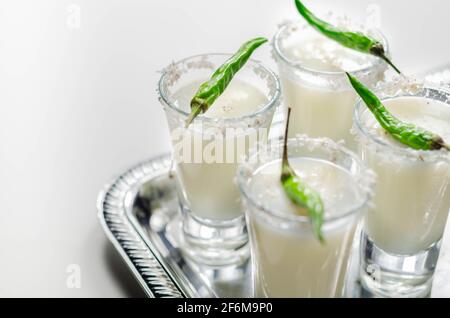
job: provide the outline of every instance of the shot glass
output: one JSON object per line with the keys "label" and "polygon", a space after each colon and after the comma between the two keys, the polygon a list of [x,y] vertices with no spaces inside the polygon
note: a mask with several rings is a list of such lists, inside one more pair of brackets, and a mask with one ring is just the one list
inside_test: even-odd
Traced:
{"label": "shot glass", "polygon": [[[355,151],[357,149],[354,137],[350,132],[352,127],[352,116],[357,97],[346,76],[345,71],[351,72],[359,79],[369,87],[373,87],[380,81],[384,79],[384,74],[387,68],[385,63],[380,59],[345,48],[320,34],[305,22],[291,22],[282,26],[274,37],[273,44],[273,54],[277,62],[280,76],[285,104],[291,107],[291,127],[289,135],[291,137],[297,134],[305,134],[311,137],[326,137],[336,141],[344,140],[348,148]],[[387,41],[380,32],[369,30],[373,37],[381,41],[388,51]]]}
{"label": "shot glass", "polygon": [[[364,287],[377,296],[386,297],[426,297],[431,289],[432,280],[439,254],[440,246],[450,207],[450,153],[445,151],[416,151],[391,140],[385,132],[374,128],[375,119],[361,100],[356,107],[354,115],[355,127],[363,160],[377,175],[373,204],[365,219],[364,231],[361,238],[361,280]],[[450,93],[442,89],[416,84],[388,84],[377,92],[385,105],[393,114],[417,125],[417,120],[431,123],[433,132],[440,134],[450,121]]]}
{"label": "shot glass", "polygon": [[322,230],[325,240],[322,245],[314,234],[309,216],[297,213],[298,209],[287,197],[282,188],[280,180],[281,172],[281,143],[271,143],[269,147],[248,158],[240,168],[238,174],[238,181],[246,210],[246,217],[250,235],[255,297],[328,297],[344,297],[346,293],[346,282],[354,236],[361,218],[367,209],[370,201],[373,178],[373,174],[365,167],[357,156],[342,146],[328,139],[312,139],[305,136],[299,136],[288,141],[288,150],[290,163],[299,176],[320,193],[324,203],[325,215]]}
{"label": "shot glass", "polygon": [[[187,129],[185,123],[190,111],[189,102],[202,82],[208,81],[215,69],[232,56],[227,54],[205,54],[187,58],[168,66],[164,71],[158,87],[161,102],[164,108],[171,134],[180,204],[183,216],[182,227],[184,242],[183,251],[194,260],[203,264],[215,266],[232,265],[244,262],[249,256],[248,239],[243,212],[239,200],[239,192],[235,180],[236,171],[240,161],[254,145],[266,142],[274,112],[280,101],[280,85],[276,75],[260,63],[250,60],[235,76],[226,91],[219,98],[207,113],[198,116]],[[215,111],[215,116],[208,116]]]}

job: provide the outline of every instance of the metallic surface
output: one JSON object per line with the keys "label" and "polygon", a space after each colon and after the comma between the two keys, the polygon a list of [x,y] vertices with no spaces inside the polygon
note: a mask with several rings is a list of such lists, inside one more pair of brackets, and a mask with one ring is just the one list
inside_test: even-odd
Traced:
{"label": "metallic surface", "polygon": [[100,194],[98,202],[99,216],[104,229],[109,238],[128,265],[144,290],[149,297],[251,297],[251,277],[249,263],[237,268],[228,268],[224,270],[207,267],[201,268],[184,258],[179,248],[180,218],[174,180],[169,177],[170,156],[162,156],[136,166],[122,175],[112,183]]}

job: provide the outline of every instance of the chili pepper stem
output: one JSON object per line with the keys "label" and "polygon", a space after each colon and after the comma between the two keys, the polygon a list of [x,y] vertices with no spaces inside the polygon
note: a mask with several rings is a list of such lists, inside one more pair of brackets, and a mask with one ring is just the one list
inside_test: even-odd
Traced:
{"label": "chili pepper stem", "polygon": [[287,117],[285,131],[283,146],[282,168],[281,181],[283,182],[293,174],[293,169],[290,167],[288,158],[287,143],[288,135],[290,120],[291,109],[292,108],[288,107]]}
{"label": "chili pepper stem", "polygon": [[442,148],[447,149],[445,150],[450,151],[450,145],[449,145],[445,143],[444,143],[440,146],[442,146]]}
{"label": "chili pepper stem", "polygon": [[401,74],[401,72],[392,62],[386,55],[384,47],[380,44],[376,44],[370,49],[370,53],[380,58],[386,62],[389,65],[399,74]]}
{"label": "chili pepper stem", "polygon": [[389,65],[400,75],[402,74],[401,72],[391,61],[385,54],[381,54],[383,55],[378,56],[382,59]]}
{"label": "chili pepper stem", "polygon": [[186,120],[185,124],[185,128],[187,128],[200,113],[202,108],[200,105],[195,105],[191,110],[191,112]]}

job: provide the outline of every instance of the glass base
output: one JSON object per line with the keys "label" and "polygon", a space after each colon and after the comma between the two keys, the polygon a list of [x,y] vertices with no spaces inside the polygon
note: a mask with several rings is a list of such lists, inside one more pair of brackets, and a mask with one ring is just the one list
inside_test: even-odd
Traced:
{"label": "glass base", "polygon": [[377,247],[371,239],[362,231],[361,240],[361,253],[360,278],[362,286],[375,296],[380,297],[407,298],[415,298],[428,297],[430,294],[433,276],[436,266],[439,254],[440,246],[440,242],[434,243],[430,248],[415,255],[393,255],[388,253]]}
{"label": "glass base", "polygon": [[248,259],[250,254],[250,250],[244,216],[238,218],[230,221],[219,221],[203,220],[193,215],[191,211],[182,206],[182,211],[183,215],[182,224],[183,237],[182,252],[194,262],[210,266],[228,266],[244,264]]}

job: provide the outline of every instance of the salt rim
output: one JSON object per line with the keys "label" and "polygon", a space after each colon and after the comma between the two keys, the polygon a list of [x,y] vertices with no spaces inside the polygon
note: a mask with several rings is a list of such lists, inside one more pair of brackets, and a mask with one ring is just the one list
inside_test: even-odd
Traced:
{"label": "salt rim", "polygon": [[[355,135],[358,142],[377,154],[381,154],[389,160],[407,160],[417,162],[434,162],[441,161],[450,162],[450,151],[444,149],[429,151],[431,150],[417,150],[410,148],[403,148],[387,143],[376,135],[372,133],[370,128],[366,127],[365,123],[361,123],[361,117],[369,111],[366,107],[361,98],[358,98],[354,113],[353,126],[351,132]],[[436,99],[431,92],[437,92],[446,96],[446,100],[439,100],[445,103],[450,107],[450,90],[438,86],[425,80],[411,76],[401,75],[395,75],[392,79],[386,82],[379,82],[374,91],[374,92],[382,101],[402,97],[421,97],[431,99]]]}
{"label": "salt rim", "polygon": [[[197,116],[203,122],[219,128],[225,126],[235,125],[235,127],[258,127],[265,119],[270,110],[275,109],[281,104],[281,85],[278,76],[271,70],[258,61],[250,59],[244,67],[251,68],[255,75],[266,82],[267,87],[269,91],[267,94],[269,97],[267,102],[257,111],[240,117],[224,118],[213,118],[202,115]],[[220,57],[229,58],[233,54],[223,53],[208,53],[188,57],[177,62],[173,62],[161,71],[162,75],[158,83],[157,90],[158,99],[162,105],[167,107],[186,118],[189,114],[176,106],[170,98],[171,91],[170,87],[176,84],[179,79],[185,74],[192,70],[199,69],[215,69],[214,63],[210,61],[210,58]],[[184,123],[184,118],[179,118],[180,123]]]}
{"label": "salt rim", "polygon": [[[277,32],[271,42],[271,53],[272,57],[276,62],[278,57],[285,63],[295,68],[311,74],[318,74],[324,76],[345,76],[345,71],[340,72],[320,71],[306,67],[300,62],[291,60],[284,54],[280,44],[281,41],[286,39],[295,32],[309,28],[313,28],[305,21],[299,20],[284,20],[283,22],[279,23]],[[372,28],[368,28],[364,23],[357,22],[351,19],[347,15],[339,16],[329,13],[329,18],[327,19],[344,31],[359,32],[363,32],[369,36],[381,41],[388,57],[390,57],[389,45],[386,38],[384,36],[380,31]],[[369,66],[356,70],[351,72],[360,78],[365,75],[369,75],[373,69],[385,65],[385,62],[379,58],[375,58]]]}
{"label": "salt rim", "polygon": [[[288,139],[288,148],[297,147],[306,147],[309,151],[313,151],[317,149],[323,150],[330,155],[331,161],[336,161],[338,153],[343,154],[355,162],[359,168],[357,174],[352,176],[359,187],[361,192],[361,203],[350,209],[346,212],[333,217],[324,219],[324,225],[335,222],[357,213],[366,206],[370,209],[373,205],[372,199],[374,194],[374,187],[376,178],[376,174],[363,163],[358,156],[343,146],[344,141],[336,142],[328,138],[311,138],[303,134],[299,134],[294,138]],[[276,140],[271,140],[266,144],[260,143],[252,149],[242,162],[238,169],[236,180],[241,193],[245,198],[244,202],[247,201],[254,206],[260,215],[274,217],[283,221],[298,223],[306,223],[310,224],[310,218],[306,216],[284,214],[269,208],[255,199],[248,188],[255,170],[261,166],[261,164],[280,159],[283,145],[283,140]]]}
{"label": "salt rim", "polygon": [[442,86],[446,89],[450,89],[450,64],[448,64],[443,67],[440,67],[430,72],[428,72],[425,78],[426,81],[435,85]]}

